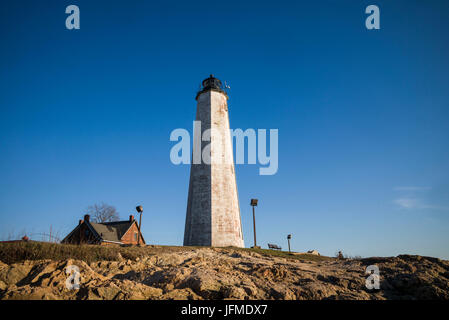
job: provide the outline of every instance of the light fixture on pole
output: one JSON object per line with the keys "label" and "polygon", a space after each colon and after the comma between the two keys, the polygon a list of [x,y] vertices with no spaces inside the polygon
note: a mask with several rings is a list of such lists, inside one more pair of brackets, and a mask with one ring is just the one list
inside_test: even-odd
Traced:
{"label": "light fixture on pole", "polygon": [[257,246],[256,235],[256,230],[255,213],[255,206],[259,205],[258,204],[258,199],[251,199],[251,201],[250,205],[252,206],[253,214],[253,218],[254,236],[254,244],[253,248],[260,248]]}
{"label": "light fixture on pole", "polygon": [[140,245],[141,231],[141,224],[142,218],[143,208],[142,206],[138,206],[137,205],[136,210],[140,215],[138,229],[139,232],[138,237],[138,245]]}
{"label": "light fixture on pole", "polygon": [[290,233],[287,237],[288,243],[289,253],[291,253],[290,246],[290,240],[292,236]]}

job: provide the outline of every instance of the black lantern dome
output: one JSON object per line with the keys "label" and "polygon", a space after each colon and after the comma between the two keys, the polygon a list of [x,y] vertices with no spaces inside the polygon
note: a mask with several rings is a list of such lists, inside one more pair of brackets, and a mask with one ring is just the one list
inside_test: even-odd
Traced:
{"label": "black lantern dome", "polygon": [[226,95],[227,98],[227,95],[220,80],[216,78],[211,74],[208,78],[202,81],[202,85],[201,90],[197,93],[196,100],[200,94],[208,91],[211,90],[217,91],[222,93]]}

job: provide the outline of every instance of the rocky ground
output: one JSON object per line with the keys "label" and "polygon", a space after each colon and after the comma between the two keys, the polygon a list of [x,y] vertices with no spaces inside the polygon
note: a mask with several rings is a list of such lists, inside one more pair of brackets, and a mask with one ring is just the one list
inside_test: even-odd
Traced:
{"label": "rocky ground", "polygon": [[[207,248],[192,248],[173,252],[164,252],[131,260],[118,257],[117,261],[98,261],[89,263],[71,259],[59,261],[46,260],[26,261],[8,265],[0,261],[0,299],[449,299],[449,262],[434,258],[404,255],[388,258],[372,258],[357,260],[347,260],[325,259],[321,262],[304,259],[293,259],[256,253],[246,250]],[[366,266],[376,264],[380,271],[380,290],[369,290],[365,288]],[[80,271],[80,289],[66,289],[66,268],[71,265],[78,266]]]}

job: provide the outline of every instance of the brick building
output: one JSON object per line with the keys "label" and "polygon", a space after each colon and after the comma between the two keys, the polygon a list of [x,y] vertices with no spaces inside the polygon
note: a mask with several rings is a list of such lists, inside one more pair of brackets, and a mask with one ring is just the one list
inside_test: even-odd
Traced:
{"label": "brick building", "polygon": [[97,244],[104,245],[117,244],[121,245],[125,244],[132,245],[137,245],[139,242],[139,234],[140,236],[140,244],[146,244],[143,236],[139,231],[139,226],[133,215],[130,215],[129,220],[103,223],[95,223],[90,221],[90,216],[85,214],[84,220],[80,220],[78,225],[61,241],[61,243],[72,244]]}

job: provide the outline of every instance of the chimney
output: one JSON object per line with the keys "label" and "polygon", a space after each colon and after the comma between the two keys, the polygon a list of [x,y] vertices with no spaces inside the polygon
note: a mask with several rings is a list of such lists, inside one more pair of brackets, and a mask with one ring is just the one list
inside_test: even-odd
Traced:
{"label": "chimney", "polygon": [[129,220],[130,222],[134,221],[134,216],[132,215],[129,216]]}
{"label": "chimney", "polygon": [[84,217],[84,221],[89,222],[90,216],[91,215],[86,214]]}
{"label": "chimney", "polygon": [[83,220],[79,220],[79,224],[80,226],[83,222]]}

